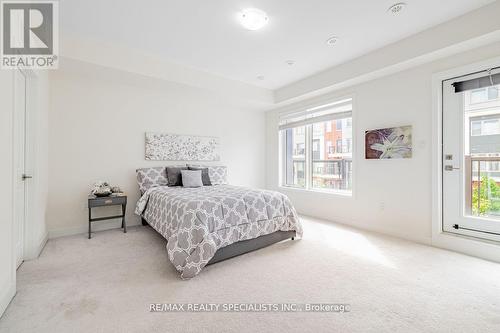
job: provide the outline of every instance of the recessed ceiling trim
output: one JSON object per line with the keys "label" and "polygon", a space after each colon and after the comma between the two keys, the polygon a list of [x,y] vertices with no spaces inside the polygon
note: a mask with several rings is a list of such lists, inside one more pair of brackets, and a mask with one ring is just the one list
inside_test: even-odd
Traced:
{"label": "recessed ceiling trim", "polygon": [[[301,100],[310,98],[359,84],[428,63],[495,43],[500,42],[500,29],[466,40],[456,41],[450,44],[436,46],[425,49],[420,47],[421,52],[413,52],[413,58],[398,52],[402,55],[390,62],[383,61],[382,59],[388,59],[390,54],[394,54],[395,49],[406,48],[410,39],[403,40],[397,44],[376,51],[354,60],[350,62],[330,69],[274,91],[275,95],[275,103],[279,105],[284,105],[294,103]],[[360,65],[366,58],[370,58],[377,53],[378,64],[371,63],[370,68]],[[411,39],[419,39],[419,35],[411,37]],[[424,33],[432,33],[430,30]]]}

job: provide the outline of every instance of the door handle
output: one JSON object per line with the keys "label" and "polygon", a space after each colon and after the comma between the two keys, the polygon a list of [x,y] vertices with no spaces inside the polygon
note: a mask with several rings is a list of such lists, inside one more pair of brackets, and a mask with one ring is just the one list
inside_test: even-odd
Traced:
{"label": "door handle", "polygon": [[22,180],[25,181],[26,179],[30,179],[34,177],[29,175],[23,174],[22,176]]}
{"label": "door handle", "polygon": [[458,167],[454,167],[451,165],[445,165],[445,171],[450,171],[457,170],[461,169]]}

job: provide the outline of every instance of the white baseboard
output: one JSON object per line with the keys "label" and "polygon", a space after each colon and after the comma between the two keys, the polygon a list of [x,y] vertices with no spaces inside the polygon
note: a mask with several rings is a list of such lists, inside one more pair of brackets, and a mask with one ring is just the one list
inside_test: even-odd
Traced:
{"label": "white baseboard", "polygon": [[37,259],[45,246],[48,240],[48,232],[45,232],[42,236],[37,242],[36,244],[29,252],[25,253],[23,260],[30,260]]}
{"label": "white baseboard", "polygon": [[0,317],[1,317],[7,308],[11,301],[15,295],[16,291],[16,287],[14,282],[11,285],[5,288],[3,286],[0,290]]}
{"label": "white baseboard", "polygon": [[[88,224],[83,225],[69,227],[59,228],[53,228],[49,229],[48,234],[48,239],[52,239],[55,238],[68,236],[81,234],[88,233]],[[121,222],[116,220],[115,221],[109,220],[111,221],[101,221],[97,223],[93,223],[92,228],[92,232],[102,231],[106,230],[115,229],[121,228]],[[127,222],[127,227],[130,227],[140,225],[140,220],[137,222],[135,218],[131,223]]]}
{"label": "white baseboard", "polygon": [[469,237],[445,233],[433,234],[431,238],[417,237],[408,234],[386,230],[382,228],[374,227],[370,225],[359,223],[354,220],[345,221],[337,220],[331,220],[304,214],[300,214],[300,217],[307,218],[317,219],[322,221],[335,223],[362,230],[379,233],[385,235],[439,248],[452,251],[471,256],[495,262],[500,262],[500,244],[490,241],[486,241]]}
{"label": "white baseboard", "polygon": [[43,250],[48,240],[49,236],[48,232],[46,232],[39,243],[39,244],[36,251],[36,258],[38,258]]}
{"label": "white baseboard", "polygon": [[412,234],[398,231],[391,230],[377,226],[376,225],[362,222],[352,219],[347,220],[340,218],[326,219],[323,217],[317,216],[313,216],[309,214],[303,214],[299,213],[300,216],[305,218],[309,217],[321,220],[323,221],[335,223],[349,227],[385,235],[392,237],[398,238],[417,243],[425,245],[431,245],[431,237],[418,237]]}
{"label": "white baseboard", "polygon": [[491,261],[500,263],[500,244],[490,241],[477,239],[465,236],[457,235],[442,232],[440,233],[433,234],[432,245],[440,248],[453,251]]}

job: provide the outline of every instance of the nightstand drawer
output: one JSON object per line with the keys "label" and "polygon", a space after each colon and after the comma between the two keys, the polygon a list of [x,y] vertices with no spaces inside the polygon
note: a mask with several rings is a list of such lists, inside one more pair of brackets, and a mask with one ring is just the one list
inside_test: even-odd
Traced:
{"label": "nightstand drawer", "polygon": [[122,196],[120,197],[103,197],[89,198],[88,203],[89,207],[96,207],[112,205],[121,205],[126,204],[127,200],[127,196]]}

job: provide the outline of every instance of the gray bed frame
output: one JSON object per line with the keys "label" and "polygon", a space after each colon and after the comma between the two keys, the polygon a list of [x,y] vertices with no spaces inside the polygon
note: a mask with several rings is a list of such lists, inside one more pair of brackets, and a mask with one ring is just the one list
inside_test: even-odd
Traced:
{"label": "gray bed frame", "polygon": [[[296,231],[277,231],[267,235],[260,236],[256,238],[237,242],[217,250],[213,258],[209,261],[207,265],[213,264],[231,258],[253,251],[260,249],[281,241],[288,239],[294,240],[296,236]],[[147,221],[142,217],[142,225],[149,225]]]}

